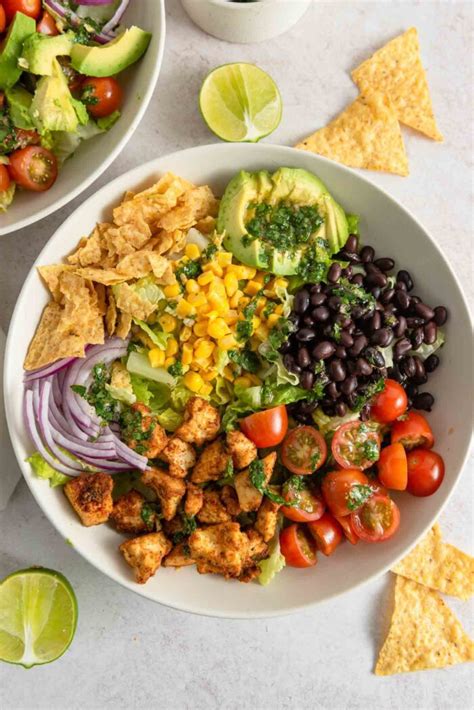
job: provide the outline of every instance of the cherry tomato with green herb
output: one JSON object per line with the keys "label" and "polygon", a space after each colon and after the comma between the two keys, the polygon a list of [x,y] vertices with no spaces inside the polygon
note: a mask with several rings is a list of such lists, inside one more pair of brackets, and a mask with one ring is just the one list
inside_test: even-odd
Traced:
{"label": "cherry tomato with green herb", "polygon": [[39,16],[42,8],[41,0],[2,0],[2,4],[6,15],[7,24],[9,24],[17,11],[36,20]]}
{"label": "cherry tomato with green herb", "polygon": [[405,490],[407,486],[408,475],[407,462],[407,456],[402,443],[396,442],[382,449],[378,463],[378,477],[381,483],[389,489],[398,490]]}
{"label": "cherry tomato with green herb", "polygon": [[59,32],[54,19],[47,11],[44,11],[42,16],[37,25],[37,32],[46,35],[51,36],[55,36],[59,34]]}
{"label": "cherry tomato with green herb", "polygon": [[331,448],[334,458],[339,465],[343,468],[357,468],[363,470],[372,466],[378,460],[380,453],[380,435],[376,429],[371,424],[356,420],[348,422],[337,429],[333,437]]}
{"label": "cherry tomato with green herb", "polygon": [[339,517],[335,516],[336,521],[340,524],[346,539],[351,543],[349,544],[356,545],[359,541],[359,539],[355,533],[351,521],[351,515]]}
{"label": "cherry tomato with green herb", "polygon": [[440,455],[433,451],[422,449],[415,449],[407,453],[408,480],[407,485],[407,491],[415,496],[421,497],[430,496],[436,492],[444,479],[445,469],[444,461]]}
{"label": "cherry tomato with green herb", "polygon": [[372,418],[381,423],[388,423],[395,420],[406,412],[408,405],[408,399],[404,389],[396,380],[386,379],[384,385],[384,389],[375,396],[371,404],[370,410]]}
{"label": "cherry tomato with green herb", "polygon": [[10,176],[17,184],[26,189],[37,192],[46,191],[52,186],[56,179],[58,170],[56,158],[52,152],[40,146],[29,146],[15,151],[9,155],[10,164],[8,168]]}
{"label": "cherry tomato with green herb", "polygon": [[327,505],[331,512],[335,517],[340,517],[348,515],[354,510],[361,506],[373,493],[369,480],[365,474],[359,469],[343,469],[330,472],[326,474],[322,482],[322,493]]}
{"label": "cherry tomato with green herb", "polygon": [[392,427],[391,436],[391,442],[394,443],[398,442],[402,444],[407,451],[416,448],[432,449],[434,442],[434,436],[431,428],[425,417],[415,411],[410,411],[404,418],[395,422]]}
{"label": "cherry tomato with green herb", "polygon": [[295,523],[283,529],[280,533],[280,547],[287,564],[294,567],[303,568],[314,566],[317,562],[316,545],[314,540],[302,525]]}
{"label": "cherry tomato with green herb", "polygon": [[278,406],[261,412],[260,411],[245,418],[240,421],[240,427],[244,434],[259,448],[263,448],[275,446],[281,443],[287,433],[288,427],[288,418],[286,408],[283,404]]}
{"label": "cherry tomato with green herb", "polygon": [[9,173],[5,165],[1,164],[0,165],[0,192],[3,192],[7,190],[10,186],[11,181]]}
{"label": "cherry tomato with green herb", "polygon": [[323,436],[314,427],[308,426],[299,426],[289,432],[283,443],[281,451],[282,464],[293,473],[301,475],[308,475],[319,469],[325,463],[327,456],[327,446]]}
{"label": "cherry tomato with green herb", "polygon": [[6,18],[5,11],[2,5],[0,3],[0,33],[3,33],[6,27]]}
{"label": "cherry tomato with green herb", "polygon": [[[315,521],[322,517],[326,507],[322,497],[308,486],[298,476],[293,476],[288,482],[283,485],[282,492],[283,497],[294,505],[282,506],[280,510],[286,518],[296,522],[306,522]],[[298,485],[292,485],[293,479],[298,479]]]}
{"label": "cherry tomato with green herb", "polygon": [[400,521],[400,512],[397,505],[387,496],[375,494],[360,508],[351,514],[351,523],[356,534],[360,539],[370,543],[383,541],[392,537],[398,529]]}
{"label": "cherry tomato with green herb", "polygon": [[315,538],[317,549],[326,556],[330,556],[343,540],[343,530],[339,522],[329,513],[326,513],[316,521],[308,523],[308,528],[311,534]]}
{"label": "cherry tomato with green herb", "polygon": [[123,92],[121,87],[117,80],[111,77],[86,78],[82,85],[81,100],[85,103],[90,114],[95,118],[102,118],[110,115],[121,107],[123,100]]}

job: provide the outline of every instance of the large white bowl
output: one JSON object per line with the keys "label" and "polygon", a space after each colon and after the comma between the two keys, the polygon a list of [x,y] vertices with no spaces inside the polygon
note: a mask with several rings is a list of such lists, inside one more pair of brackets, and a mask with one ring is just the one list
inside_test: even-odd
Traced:
{"label": "large white bowl", "polygon": [[9,233],[36,222],[62,207],[84,190],[101,175],[119,154],[133,134],[147,109],[157,81],[162,61],[165,37],[165,17],[164,0],[141,0],[130,3],[122,21],[127,27],[136,25],[152,33],[152,39],[145,55],[134,65],[120,75],[120,82],[124,90],[124,101],[120,120],[106,133],[83,142],[73,157],[65,162],[55,183],[51,189],[43,193],[35,193],[18,190],[12,204],[5,213],[0,213],[0,235]]}
{"label": "large white bowl", "polygon": [[94,528],[83,528],[62,493],[34,476],[24,460],[33,450],[22,417],[22,364],[28,345],[48,296],[34,268],[26,280],[18,300],[9,331],[5,363],[5,391],[7,416],[13,445],[24,476],[39,505],[62,536],[71,540],[76,550],[100,570],[119,583],[148,598],[182,610],[223,617],[256,617],[282,614],[306,607],[347,591],[381,574],[410,549],[434,521],[449,498],[459,476],[468,450],[471,428],[470,394],[466,389],[471,363],[470,326],[468,311],[456,278],[435,243],[415,218],[387,194],[356,173],[329,160],[289,148],[266,145],[219,144],[190,149],[161,158],[128,172],[100,190],[77,209],[55,233],[37,259],[36,265],[58,262],[97,221],[109,218],[111,207],[119,201],[126,190],[145,185],[168,169],[197,183],[209,183],[218,195],[237,170],[275,169],[281,166],[305,168],[317,174],[347,211],[360,214],[363,240],[374,245],[379,254],[396,258],[398,267],[407,267],[414,276],[417,292],[432,305],[446,304],[451,316],[446,327],[447,343],[442,352],[442,364],[430,380],[430,389],[436,397],[436,405],[429,417],[436,436],[436,447],[446,461],[446,479],[438,492],[429,498],[415,498],[407,494],[397,496],[402,517],[400,530],[391,541],[379,545],[359,544],[356,548],[346,543],[329,560],[321,556],[317,567],[312,570],[286,569],[267,587],[229,582],[218,576],[197,574],[193,567],[180,570],[161,569],[144,587],[134,584],[130,570],[116,549],[122,537],[105,525]]}

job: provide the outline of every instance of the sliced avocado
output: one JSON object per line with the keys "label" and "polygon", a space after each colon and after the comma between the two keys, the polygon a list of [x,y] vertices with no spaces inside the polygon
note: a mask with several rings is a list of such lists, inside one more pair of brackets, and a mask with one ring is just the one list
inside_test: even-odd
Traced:
{"label": "sliced avocado", "polygon": [[237,259],[246,264],[256,265],[259,260],[259,246],[255,240],[247,244],[241,239],[246,233],[246,229],[244,219],[246,215],[248,205],[259,200],[260,188],[264,179],[262,173],[252,174],[241,170],[229,183],[221,201],[217,224],[218,233],[225,233],[224,246],[233,252]]}
{"label": "sliced avocado", "polygon": [[329,195],[325,196],[326,211],[326,218],[325,222],[327,226],[326,233],[326,238],[328,242],[330,250],[332,254],[337,253],[345,244],[349,235],[347,219],[344,211],[340,205]]}
{"label": "sliced avocado", "polygon": [[22,52],[19,62],[21,67],[25,70],[37,75],[46,76],[51,76],[53,73],[53,60],[59,56],[70,56],[73,43],[73,33],[60,34],[56,36],[49,36],[36,32],[27,38],[23,46]]}
{"label": "sliced avocado", "polygon": [[30,111],[33,95],[21,86],[18,85],[6,90],[5,94],[8,104],[10,117],[13,124],[16,128],[28,130],[34,129],[35,127]]}
{"label": "sliced avocado", "polygon": [[20,12],[16,12],[3,45],[3,48],[0,54],[0,89],[5,90],[14,86],[19,79],[23,70],[18,65],[18,60],[21,54],[23,44],[26,39],[36,31],[36,24],[34,20]]}
{"label": "sliced avocado", "polygon": [[314,175],[303,169],[289,168],[279,168],[272,176],[272,181],[274,186],[270,200],[270,204],[277,204],[282,201],[297,203],[301,205],[309,205],[313,204],[324,194],[328,194],[328,191],[324,184]]}
{"label": "sliced avocado", "polygon": [[145,52],[151,39],[151,34],[142,30],[136,26],[132,26],[114,40],[102,46],[90,46],[77,43],[73,47],[71,53],[71,64],[76,71],[89,76],[104,77],[119,73],[139,59]]}
{"label": "sliced avocado", "polygon": [[78,119],[66,78],[58,61],[53,58],[53,76],[43,76],[38,83],[31,106],[31,115],[37,128],[40,132],[49,131],[57,131],[76,132],[78,125]]}

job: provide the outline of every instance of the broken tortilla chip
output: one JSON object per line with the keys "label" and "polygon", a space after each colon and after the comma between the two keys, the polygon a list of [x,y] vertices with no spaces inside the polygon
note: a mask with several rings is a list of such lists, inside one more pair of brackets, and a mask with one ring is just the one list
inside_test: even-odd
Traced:
{"label": "broken tortilla chip", "polygon": [[368,86],[373,90],[386,93],[392,102],[398,120],[418,131],[437,141],[442,141],[443,137],[436,126],[429,89],[425,72],[421,61],[417,29],[411,28],[403,34],[393,39],[375,53],[352,72],[352,78],[363,94]]}
{"label": "broken tortilla chip", "polygon": [[466,600],[474,593],[474,558],[451,545],[443,542],[439,525],[435,524],[429,532],[417,546],[391,570],[396,573],[440,592]]}
{"label": "broken tortilla chip", "polygon": [[301,142],[295,147],[322,155],[351,167],[368,169],[393,173],[405,176],[409,173],[408,162],[398,120],[388,98],[381,93],[372,92],[358,98],[330,123]]}
{"label": "broken tortilla chip", "polygon": [[[122,283],[117,289],[113,289],[116,302],[116,306],[119,311],[129,314],[132,317],[142,320],[146,320],[157,308],[157,304],[151,301],[141,297],[139,293],[127,283]],[[118,335],[118,330],[119,326],[117,326],[116,334]]]}
{"label": "broken tortilla chip", "polygon": [[112,336],[114,333],[117,321],[117,310],[114,296],[111,288],[107,288],[107,310],[105,316],[105,322],[108,336]]}
{"label": "broken tortilla chip", "polygon": [[394,609],[388,634],[379,655],[375,669],[375,675],[388,675],[419,670],[440,668],[474,659],[474,644],[464,630],[461,624],[437,592],[406,578],[396,575]]}
{"label": "broken tortilla chip", "polygon": [[166,173],[159,181],[147,189],[126,200],[112,211],[115,225],[124,225],[139,217],[148,225],[156,223],[159,218],[176,206],[180,197],[194,187],[191,183],[171,173]]}
{"label": "broken tortilla chip", "polygon": [[59,281],[60,275],[66,271],[73,271],[75,266],[62,264],[54,264],[56,265],[42,266],[38,267],[38,271],[49,290],[54,300],[58,302],[61,297],[61,292],[59,288]]}
{"label": "broken tortilla chip", "polygon": [[118,316],[117,324],[115,332],[115,335],[120,338],[125,339],[128,335],[131,327],[132,321],[132,317],[130,313],[120,312]]}

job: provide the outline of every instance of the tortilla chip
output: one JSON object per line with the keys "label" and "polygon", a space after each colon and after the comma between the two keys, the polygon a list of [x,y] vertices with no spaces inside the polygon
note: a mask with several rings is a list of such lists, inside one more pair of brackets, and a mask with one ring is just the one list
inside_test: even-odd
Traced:
{"label": "tortilla chip", "polygon": [[105,316],[105,320],[107,333],[111,337],[114,333],[117,321],[117,310],[114,296],[111,288],[107,288],[107,302],[108,300],[107,310]]}
{"label": "tortilla chip", "polygon": [[34,370],[45,366],[55,361],[64,357],[83,357],[85,353],[85,346],[81,337],[70,337],[66,340],[62,338],[55,337],[61,320],[62,312],[61,306],[52,300],[44,309],[38,326],[32,340],[31,340],[24,363],[25,370]]}
{"label": "tortilla chip", "polygon": [[215,217],[208,215],[197,221],[195,225],[196,229],[202,233],[207,235],[212,233],[216,227],[216,221]]}
{"label": "tortilla chip", "polygon": [[174,283],[176,279],[173,271],[171,262],[161,255],[151,252],[148,257],[151,268],[158,284],[163,285]]}
{"label": "tortilla chip", "polygon": [[435,525],[417,546],[391,570],[397,574],[444,593],[466,600],[474,593],[474,558],[455,547],[442,541],[441,532],[438,524]]}
{"label": "tortilla chip", "polygon": [[197,221],[208,215],[215,215],[217,212],[218,203],[211,190],[208,186],[201,186],[199,187],[194,187],[183,195],[176,207],[165,214],[156,222],[156,226],[167,231],[172,231],[176,229],[187,230],[191,228]]}
{"label": "tortilla chip", "polygon": [[372,90],[381,91],[387,94],[393,105],[398,120],[437,141],[442,141],[443,137],[436,126],[429,89],[425,72],[421,60],[419,48],[418,34],[416,28],[411,28],[403,34],[393,39],[364,62],[352,72],[352,78],[363,94],[368,84]]}
{"label": "tortilla chip", "polygon": [[96,227],[90,236],[82,238],[76,251],[68,257],[68,262],[74,265],[78,265],[82,267],[100,263],[102,255],[102,225],[97,225]]}
{"label": "tortilla chip", "polygon": [[130,313],[120,312],[118,318],[117,326],[115,331],[115,335],[120,338],[125,339],[128,335],[131,327],[132,321],[132,317]]}
{"label": "tortilla chip", "polygon": [[361,96],[357,99],[327,126],[317,131],[295,147],[320,154],[351,167],[390,172],[405,176],[409,173],[408,162],[397,118],[387,97],[380,93],[369,93],[365,96]]}
{"label": "tortilla chip", "polygon": [[99,312],[102,316],[105,316],[107,311],[106,294],[106,288],[103,284],[95,283],[93,287],[97,297],[97,304]]}
{"label": "tortilla chip", "polygon": [[116,269],[102,269],[98,267],[87,267],[85,268],[80,268],[75,270],[75,274],[81,277],[106,286],[109,286],[121,283],[132,277],[131,275],[123,274],[119,273]]}
{"label": "tortilla chip", "polygon": [[61,293],[59,287],[59,276],[65,271],[70,271],[75,269],[72,265],[56,264],[57,265],[42,266],[38,267],[38,271],[53,297],[54,301],[59,301],[61,297]]}
{"label": "tortilla chip", "polygon": [[141,298],[137,292],[126,283],[123,283],[114,293],[118,310],[128,314],[132,317],[142,320],[146,320],[157,308],[157,304]]}
{"label": "tortilla chip", "polygon": [[426,669],[440,668],[474,659],[474,643],[465,632],[458,620],[436,591],[398,575],[396,579],[394,609],[390,629],[379,655],[375,668],[375,675],[386,675]]}
{"label": "tortilla chip", "polygon": [[148,225],[155,223],[161,216],[176,206],[180,197],[194,187],[187,181],[170,173],[166,173],[157,183],[146,190],[134,195],[132,198],[125,201],[113,211],[113,218],[116,225],[124,225],[134,220],[137,216]]}

